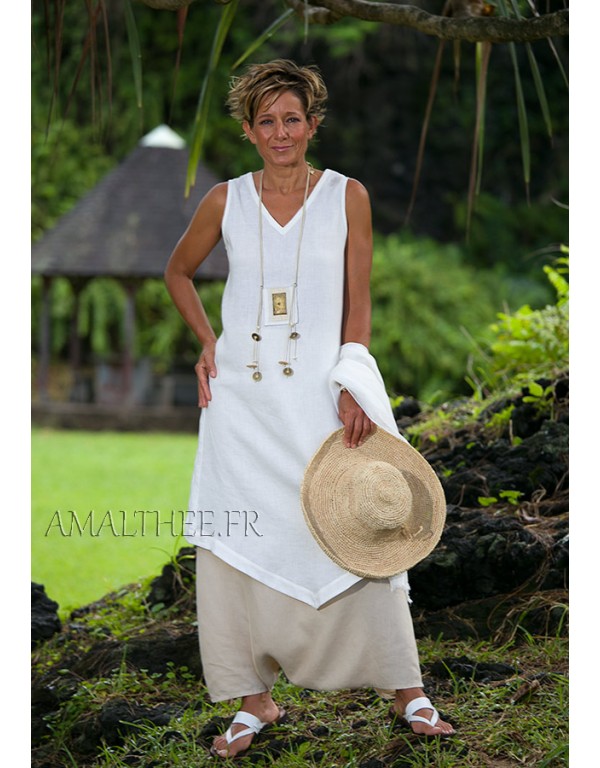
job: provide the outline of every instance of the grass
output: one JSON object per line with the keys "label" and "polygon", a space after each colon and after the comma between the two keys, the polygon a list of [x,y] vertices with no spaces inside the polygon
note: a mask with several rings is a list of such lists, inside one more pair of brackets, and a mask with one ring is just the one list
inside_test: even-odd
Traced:
{"label": "grass", "polygon": [[[189,628],[195,619],[190,594],[188,603],[153,612],[144,602],[150,580],[182,544],[166,527],[160,535],[119,537],[106,525],[98,535],[63,536],[57,526],[47,530],[54,511],[160,510],[185,509],[195,446],[194,436],[63,433],[38,430],[32,435],[33,575],[61,605],[79,606],[117,589],[33,653],[33,673],[37,696],[57,697],[55,713],[47,716],[51,731],[34,749],[32,765],[38,768],[185,768],[217,765],[207,752],[213,736],[226,728],[236,704],[210,702],[204,685],[183,666],[157,674],[121,665],[104,676],[82,678],[69,671],[71,663],[100,641],[120,642],[163,625],[175,629],[174,618]],[[338,768],[495,768],[563,768],[568,765],[568,645],[563,624],[556,635],[532,636],[523,627],[528,611],[536,608],[535,596],[528,600],[524,595],[523,606],[508,613],[500,636],[474,641],[457,641],[431,637],[418,641],[426,692],[458,732],[448,740],[421,740],[388,715],[390,703],[370,690],[325,693],[298,688],[281,676],[273,694],[289,713],[289,721],[261,734],[246,756],[223,765]],[[178,710],[167,725],[138,724],[115,745],[95,739],[94,751],[81,749],[81,734],[87,730],[97,734],[99,719],[107,703],[119,698],[150,708],[166,704]],[[466,656],[472,662],[509,664],[515,671],[503,679],[478,680],[459,676],[449,662]],[[445,660],[445,673],[432,664]],[[428,431],[414,438],[428,441]]]}
{"label": "grass", "polygon": [[175,554],[183,543],[180,537],[182,513],[187,509],[188,494],[196,446],[196,436],[180,434],[88,432],[33,429],[31,444],[31,530],[32,580],[44,584],[48,596],[59,602],[62,617],[72,608],[86,604],[123,585],[160,572],[160,568]]}
{"label": "grass", "polygon": [[[426,690],[443,714],[457,729],[456,735],[446,740],[417,738],[399,722],[389,717],[390,702],[371,690],[322,692],[296,687],[281,676],[274,690],[275,699],[288,710],[288,721],[261,734],[248,754],[224,765],[341,768],[412,768],[507,768],[525,765],[558,768],[568,765],[567,639],[557,636],[534,637],[521,629],[499,638],[468,642],[421,638],[419,645]],[[213,736],[226,728],[235,705],[229,702],[211,703],[203,685],[184,666],[161,674],[129,669],[123,664],[106,677],[69,681],[78,687],[51,719],[52,737],[34,752],[34,765],[87,768],[184,768],[216,765],[208,750]],[[111,614],[113,637],[125,636],[173,618],[168,609],[162,618],[142,607],[143,587],[136,587],[113,596],[105,605],[78,619],[79,631],[53,638],[34,654],[34,676],[52,668],[67,679],[70,673],[60,667],[77,646],[82,652],[86,642],[94,642],[94,631]],[[107,701],[122,698],[148,708],[168,704],[179,710],[166,726],[140,723],[117,744],[101,743],[96,754],[77,753],[78,737],[89,722],[98,717]],[[458,659],[467,656],[472,662],[509,664],[515,672],[505,679],[482,681],[436,672],[431,665],[440,660]],[[81,630],[86,625],[92,634]]]}

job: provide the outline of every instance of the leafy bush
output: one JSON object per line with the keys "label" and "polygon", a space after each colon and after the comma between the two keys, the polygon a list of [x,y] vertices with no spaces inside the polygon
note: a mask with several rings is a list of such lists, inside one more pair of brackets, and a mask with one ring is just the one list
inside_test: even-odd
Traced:
{"label": "leafy bush", "polygon": [[[164,372],[174,363],[184,362],[193,365],[199,354],[198,343],[179,315],[161,279],[147,279],[140,284],[136,293],[136,326],[135,355],[151,357],[158,372]],[[78,321],[78,333],[83,343],[82,348],[84,355],[95,359],[112,357],[119,354],[123,346],[125,293],[123,286],[117,280],[106,278],[94,278],[81,290]],[[53,357],[64,358],[68,356],[73,311],[76,305],[72,286],[67,278],[58,277],[53,280],[51,292],[51,336]],[[199,284],[198,291],[216,332],[220,332],[220,305],[224,281]],[[40,330],[41,279],[35,275],[32,281],[32,346],[35,351]]]}
{"label": "leafy bush", "polygon": [[70,120],[52,123],[47,133],[43,130],[35,127],[34,119],[31,140],[31,171],[32,175],[31,220],[32,240],[37,240],[111,169],[115,163],[114,159],[108,156],[93,138],[93,130],[89,127],[79,127]]}
{"label": "leafy bush", "polygon": [[[471,384],[475,391],[498,389],[510,381],[517,383],[528,384],[540,378],[551,377],[568,368],[569,342],[569,307],[568,256],[564,255],[556,260],[555,266],[545,266],[543,270],[556,293],[556,302],[536,311],[526,304],[513,313],[507,312],[499,313],[497,321],[490,326],[493,336],[487,348],[479,350]],[[563,253],[567,254],[567,249],[563,247]]]}
{"label": "leafy bush", "polygon": [[[136,296],[136,308],[138,315],[138,343],[140,351],[154,360],[159,370],[164,370],[174,363],[184,363],[192,366],[197,361],[200,351],[199,343],[184,322],[175,307],[162,280],[146,280]],[[202,282],[197,289],[208,316],[217,335],[221,332],[220,315],[220,307],[225,281]]]}
{"label": "leafy bush", "polygon": [[464,264],[461,250],[455,245],[444,245],[425,239],[407,241],[393,235],[385,239],[376,239],[374,251],[372,281],[373,313],[371,351],[376,358],[390,394],[411,395],[429,401],[466,392],[464,374],[474,344],[468,335],[477,335],[493,321],[496,307],[501,306],[502,283],[492,271],[478,271]]}

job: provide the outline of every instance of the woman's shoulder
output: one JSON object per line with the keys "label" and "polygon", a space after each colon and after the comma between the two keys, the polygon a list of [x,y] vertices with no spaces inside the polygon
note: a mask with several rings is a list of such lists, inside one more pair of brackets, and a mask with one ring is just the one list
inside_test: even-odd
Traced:
{"label": "woman's shoulder", "polygon": [[358,180],[332,169],[326,169],[323,173],[329,176],[331,180],[344,184],[347,192],[352,195],[368,195],[367,191],[364,185]]}
{"label": "woman's shoulder", "polygon": [[228,193],[228,181],[223,182],[219,182],[209,189],[202,200],[199,206],[206,208],[211,208],[216,211],[220,210],[222,212],[224,209],[226,204]]}
{"label": "woman's shoulder", "polygon": [[346,184],[346,197],[348,201],[354,201],[357,203],[369,201],[369,194],[365,186],[355,178],[349,177]]}

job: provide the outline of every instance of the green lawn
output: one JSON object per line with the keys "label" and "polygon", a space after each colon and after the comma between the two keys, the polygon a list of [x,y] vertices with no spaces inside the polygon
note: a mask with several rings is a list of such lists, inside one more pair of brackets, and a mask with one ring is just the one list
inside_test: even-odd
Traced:
{"label": "green lawn", "polygon": [[34,428],[31,441],[32,505],[31,519],[32,551],[32,580],[45,585],[47,594],[59,603],[62,615],[69,609],[86,604],[123,585],[159,573],[162,566],[186,542],[181,537],[183,511],[187,509],[189,487],[197,439],[194,435],[60,431]]}

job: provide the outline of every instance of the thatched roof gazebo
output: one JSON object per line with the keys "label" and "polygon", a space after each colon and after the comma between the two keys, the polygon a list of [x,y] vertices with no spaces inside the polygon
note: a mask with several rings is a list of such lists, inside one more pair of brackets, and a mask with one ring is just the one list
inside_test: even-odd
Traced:
{"label": "thatched roof gazebo", "polygon": [[[43,284],[38,387],[40,401],[46,400],[50,359],[50,290],[53,279],[59,276],[68,278],[73,288],[76,301],[71,338],[71,364],[75,373],[80,365],[79,343],[76,328],[79,294],[89,280],[99,277],[110,277],[118,280],[126,289],[125,340],[122,361],[122,403],[130,401],[133,370],[133,347],[135,332],[135,292],[143,279],[162,277],[168,257],[202,197],[219,180],[205,168],[199,167],[196,183],[187,199],[184,195],[188,156],[184,141],[167,126],[160,126],[144,137],[128,157],[105,177],[46,233],[32,248],[32,275],[41,275]],[[200,267],[196,277],[201,280],[226,279],[228,268],[224,246],[220,243]]]}

